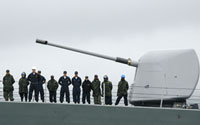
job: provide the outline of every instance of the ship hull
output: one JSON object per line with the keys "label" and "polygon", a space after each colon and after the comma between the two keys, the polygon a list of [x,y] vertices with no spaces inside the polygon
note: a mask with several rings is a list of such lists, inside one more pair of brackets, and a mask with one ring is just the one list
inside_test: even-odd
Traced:
{"label": "ship hull", "polygon": [[196,110],[169,109],[152,108],[134,107],[126,107],[104,106],[82,105],[56,104],[52,104],[30,103],[18,103],[0,102],[0,124],[5,125],[190,125],[188,124],[195,125],[199,125],[200,121],[200,111]]}

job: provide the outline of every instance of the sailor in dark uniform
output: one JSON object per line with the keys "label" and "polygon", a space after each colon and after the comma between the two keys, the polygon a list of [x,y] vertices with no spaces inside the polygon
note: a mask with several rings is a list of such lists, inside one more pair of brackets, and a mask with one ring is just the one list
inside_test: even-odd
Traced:
{"label": "sailor in dark uniform", "polygon": [[34,67],[32,68],[32,72],[33,73],[29,74],[28,79],[28,81],[30,81],[29,96],[29,102],[31,102],[32,98],[33,91],[34,91],[35,97],[35,101],[38,102],[38,90],[39,76],[36,72],[36,68]]}
{"label": "sailor in dark uniform", "polygon": [[60,78],[58,82],[61,86],[60,95],[60,102],[63,103],[64,99],[64,95],[66,95],[66,102],[70,103],[70,98],[69,85],[71,84],[71,80],[70,77],[67,76],[67,72],[65,70],[63,74],[65,74],[61,77]]}
{"label": "sailor in dark uniform", "polygon": [[43,84],[45,84],[46,80],[44,76],[41,75],[41,71],[38,71],[39,78],[38,87],[38,97],[40,95],[42,102],[44,102],[44,93]]}
{"label": "sailor in dark uniform", "polygon": [[80,77],[78,77],[78,73],[76,70],[75,75],[72,79],[73,91],[73,101],[76,105],[77,102],[79,105],[80,101],[80,95],[81,91],[80,86],[81,88],[82,81]]}

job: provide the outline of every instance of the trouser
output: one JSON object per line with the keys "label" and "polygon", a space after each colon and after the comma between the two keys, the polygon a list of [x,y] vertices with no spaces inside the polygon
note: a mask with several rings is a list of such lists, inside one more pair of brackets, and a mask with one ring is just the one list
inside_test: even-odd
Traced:
{"label": "trouser", "polygon": [[56,91],[49,91],[49,99],[51,103],[54,102],[56,103],[57,102],[56,95]]}
{"label": "trouser", "polygon": [[90,93],[87,93],[83,92],[82,99],[83,104],[85,104],[85,103],[86,98],[89,105],[90,103]]}
{"label": "trouser", "polygon": [[128,105],[127,95],[122,95],[124,96],[118,96],[117,100],[116,101],[115,105],[118,105],[122,97],[124,97],[124,102],[125,106],[129,106]]}
{"label": "trouser", "polygon": [[40,97],[43,103],[44,101],[44,90],[42,85],[39,85],[38,90],[38,98],[40,94]]}
{"label": "trouser", "polygon": [[66,102],[70,103],[70,97],[69,88],[63,88],[62,86],[60,93],[60,102],[63,103],[64,99],[64,95],[66,95]]}
{"label": "trouser", "polygon": [[38,102],[38,84],[31,84],[29,90],[29,103],[32,99],[32,95],[34,90],[35,98],[36,102]]}
{"label": "trouser", "polygon": [[112,96],[105,96],[105,104],[108,105],[112,105]]}
{"label": "trouser", "polygon": [[22,103],[24,98],[25,98],[25,102],[27,102],[27,98],[28,94],[26,93],[19,93],[21,100]]}
{"label": "trouser", "polygon": [[98,104],[101,105],[101,96],[100,95],[98,96],[93,96],[94,98],[94,104]]}
{"label": "trouser", "polygon": [[13,95],[13,91],[4,91],[3,93],[5,101],[9,101],[10,98],[10,101],[14,101]]}
{"label": "trouser", "polygon": [[78,103],[79,105],[80,101],[80,88],[73,88],[73,101],[74,103]]}

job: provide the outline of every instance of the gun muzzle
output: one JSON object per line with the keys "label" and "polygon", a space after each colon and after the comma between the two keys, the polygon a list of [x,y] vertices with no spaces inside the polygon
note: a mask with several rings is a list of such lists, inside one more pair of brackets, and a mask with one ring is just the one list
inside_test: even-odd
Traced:
{"label": "gun muzzle", "polygon": [[48,43],[48,41],[39,39],[36,39],[36,43],[43,44],[47,45]]}

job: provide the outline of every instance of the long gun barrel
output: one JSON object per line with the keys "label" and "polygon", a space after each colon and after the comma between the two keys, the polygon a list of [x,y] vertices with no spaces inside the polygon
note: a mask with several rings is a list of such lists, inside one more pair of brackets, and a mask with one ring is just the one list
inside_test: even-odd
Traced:
{"label": "long gun barrel", "polygon": [[49,41],[44,40],[36,39],[36,43],[43,44],[43,45],[47,45],[55,47],[64,49],[80,53],[88,55],[95,56],[97,57],[106,59],[121,63],[130,65],[131,66],[136,67],[138,66],[138,62],[134,61],[133,61],[130,59],[126,59],[118,57],[114,58],[116,57],[113,57],[105,55],[95,53],[82,50],[73,48],[72,47],[68,47],[55,44],[51,43],[47,42]]}

